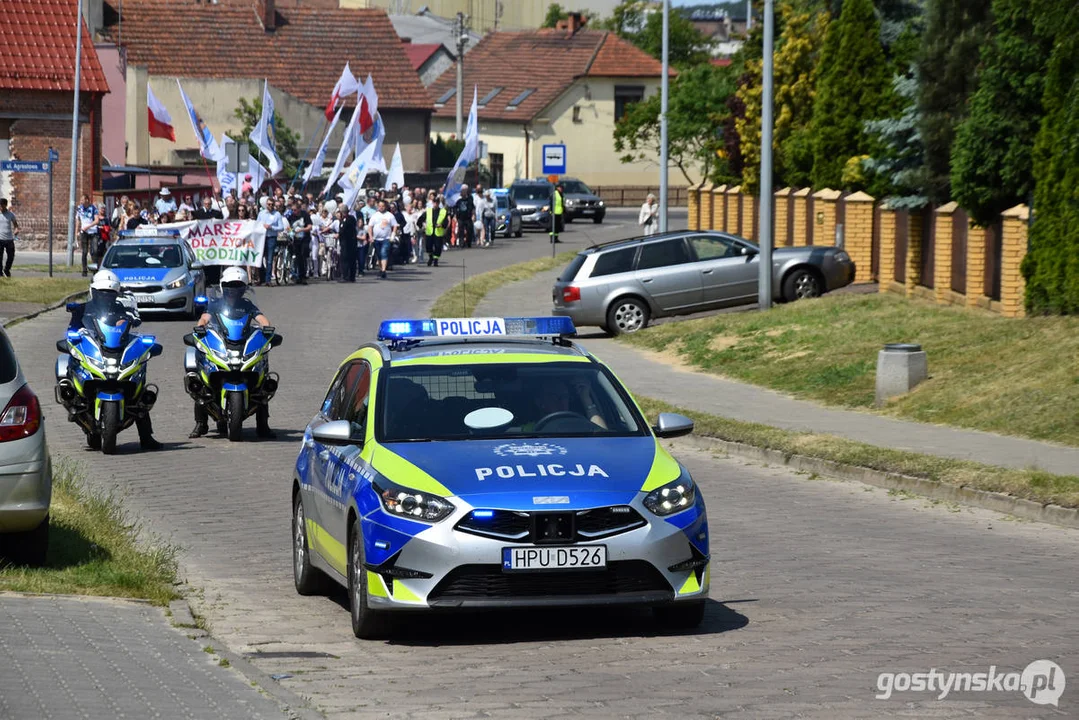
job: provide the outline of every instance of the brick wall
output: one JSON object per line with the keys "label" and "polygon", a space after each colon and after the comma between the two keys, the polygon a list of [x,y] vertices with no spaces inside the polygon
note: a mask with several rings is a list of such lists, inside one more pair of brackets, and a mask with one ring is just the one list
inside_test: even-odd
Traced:
{"label": "brick wall", "polygon": [[[36,91],[6,91],[0,94],[0,118],[18,116],[11,119],[8,132],[10,153],[13,159],[29,161],[46,160],[49,146],[58,151],[60,159],[53,167],[53,218],[56,250],[66,249],[71,163],[71,128],[72,96],[68,93]],[[23,244],[38,245],[47,242],[48,218],[48,175],[43,173],[12,173],[12,209],[19,219]],[[80,123],[78,149],[77,202],[84,193],[92,195],[100,186],[101,110],[101,96],[90,96],[80,95],[80,115],[86,122]]]}

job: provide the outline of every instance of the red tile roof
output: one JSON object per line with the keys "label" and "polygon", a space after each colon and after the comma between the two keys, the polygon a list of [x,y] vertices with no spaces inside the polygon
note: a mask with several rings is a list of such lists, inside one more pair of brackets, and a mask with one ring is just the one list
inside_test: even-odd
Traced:
{"label": "red tile roof", "polygon": [[[361,81],[371,72],[382,109],[429,111],[433,104],[384,10],[286,6],[278,4],[274,31],[263,29],[259,0],[222,0],[217,4],[195,0],[127,0],[123,2],[122,37],[129,63],[147,67],[150,75],[185,78],[266,78],[271,84],[313,105],[325,106],[346,61]],[[104,31],[115,41],[119,28],[114,25]],[[118,0],[106,0],[115,12],[119,7]]]}
{"label": "red tile roof", "polygon": [[[573,33],[564,30],[543,29],[534,31],[489,33],[468,54],[464,65],[465,111],[471,102],[471,88],[476,85],[480,99],[496,88],[503,88],[487,105],[479,108],[479,116],[483,119],[528,122],[552,102],[578,77],[660,77],[662,65],[649,55],[616,35],[605,31],[583,29]],[[428,89],[436,100],[456,86],[456,74],[448,71]],[[448,101],[441,107],[436,107],[436,117],[452,117],[455,113],[455,102]],[[510,102],[531,88],[532,93],[515,108],[507,108]]]}
{"label": "red tile roof", "polygon": [[421,44],[407,43],[403,45],[414,70],[418,71],[431,57],[444,46],[438,43]]}
{"label": "red tile roof", "polygon": [[[77,7],[75,0],[3,0],[0,6],[0,90],[30,90],[73,91],[76,39],[73,29],[76,23]],[[109,87],[83,18],[80,91],[90,93],[109,93]]]}

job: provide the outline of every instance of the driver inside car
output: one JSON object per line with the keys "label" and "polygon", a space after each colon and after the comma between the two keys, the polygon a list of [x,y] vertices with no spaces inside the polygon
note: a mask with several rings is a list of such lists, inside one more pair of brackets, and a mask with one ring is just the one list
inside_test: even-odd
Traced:
{"label": "driver inside car", "polygon": [[[571,407],[570,386],[561,378],[551,376],[541,380],[541,391],[537,398],[538,415],[533,422],[526,425],[525,430],[532,430],[539,421],[553,413],[562,412],[578,412]],[[583,381],[573,382],[573,390],[580,401],[580,407],[584,408],[586,416],[590,422],[602,428],[607,429],[607,425],[598,406],[593,398],[587,383]]]}

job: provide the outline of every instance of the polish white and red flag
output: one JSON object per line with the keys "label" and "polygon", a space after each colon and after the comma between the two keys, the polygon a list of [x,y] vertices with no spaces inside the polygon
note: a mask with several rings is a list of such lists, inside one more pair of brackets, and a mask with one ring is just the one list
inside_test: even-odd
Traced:
{"label": "polish white and red flag", "polygon": [[147,88],[148,112],[148,127],[150,137],[162,138],[175,142],[175,133],[171,117],[164,105],[157,99],[148,83]]}
{"label": "polish white and red flag", "polygon": [[341,99],[357,92],[361,86],[358,81],[352,74],[348,63],[346,63],[341,75],[335,86],[330,100],[325,109],[325,116],[328,121],[332,119]]}

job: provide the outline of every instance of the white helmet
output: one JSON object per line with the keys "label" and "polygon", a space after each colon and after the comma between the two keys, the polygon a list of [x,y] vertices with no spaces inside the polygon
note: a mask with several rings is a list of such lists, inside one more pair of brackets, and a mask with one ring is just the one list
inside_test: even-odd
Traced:
{"label": "white helmet", "polygon": [[93,276],[90,288],[94,291],[110,291],[116,293],[121,292],[121,284],[117,275],[109,270],[100,270]]}
{"label": "white helmet", "polygon": [[248,274],[244,268],[235,266],[230,266],[223,271],[221,277],[220,284],[223,288],[226,284],[237,283],[242,283],[245,285],[249,285],[249,278]]}

